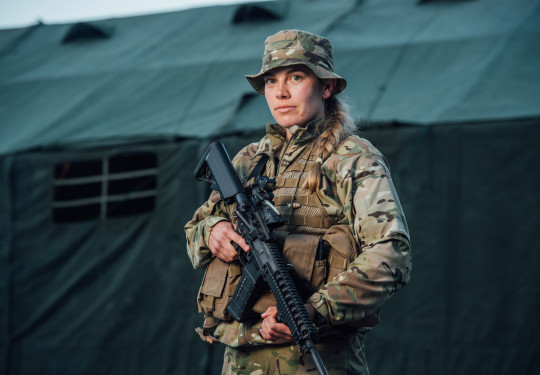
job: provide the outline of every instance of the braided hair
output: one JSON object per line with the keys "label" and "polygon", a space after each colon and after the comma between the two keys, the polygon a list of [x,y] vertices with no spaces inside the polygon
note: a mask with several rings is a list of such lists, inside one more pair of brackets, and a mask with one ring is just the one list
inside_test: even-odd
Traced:
{"label": "braided hair", "polygon": [[356,128],[354,122],[349,114],[349,109],[347,104],[342,99],[333,94],[325,101],[325,120],[323,124],[320,128],[320,133],[314,146],[314,153],[317,157],[316,161],[310,169],[304,187],[308,188],[311,194],[319,190],[321,180],[322,164],[337,148],[340,143],[346,138],[356,132]]}

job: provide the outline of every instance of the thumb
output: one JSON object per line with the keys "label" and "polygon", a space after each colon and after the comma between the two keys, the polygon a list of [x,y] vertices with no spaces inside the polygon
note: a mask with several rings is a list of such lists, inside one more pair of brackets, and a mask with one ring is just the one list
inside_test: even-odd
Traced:
{"label": "thumb", "polygon": [[261,316],[263,319],[271,316],[274,315],[274,317],[277,316],[277,310],[276,306],[271,306],[267,308],[267,309]]}

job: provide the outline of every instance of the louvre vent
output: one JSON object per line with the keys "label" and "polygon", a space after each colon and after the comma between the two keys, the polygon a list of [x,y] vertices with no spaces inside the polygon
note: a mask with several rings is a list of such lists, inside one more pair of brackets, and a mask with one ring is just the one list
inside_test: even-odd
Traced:
{"label": "louvre vent", "polygon": [[157,187],[157,158],[154,152],[131,152],[119,154],[106,158],[62,163],[55,166],[55,179],[53,193],[53,218],[55,222],[69,222],[87,220],[102,220],[113,217],[140,214],[154,210]]}
{"label": "louvre vent", "polygon": [[111,37],[113,33],[113,28],[109,26],[104,25],[100,25],[92,23],[80,22],[73,25],[72,26],[65,35],[62,41],[63,44],[76,42],[80,41],[99,40],[107,39]]}
{"label": "louvre vent", "polygon": [[272,1],[270,2],[264,2],[260,3],[246,4],[239,6],[234,14],[232,21],[233,24],[251,23],[258,22],[268,22],[282,20],[285,16],[289,4],[282,1]]}

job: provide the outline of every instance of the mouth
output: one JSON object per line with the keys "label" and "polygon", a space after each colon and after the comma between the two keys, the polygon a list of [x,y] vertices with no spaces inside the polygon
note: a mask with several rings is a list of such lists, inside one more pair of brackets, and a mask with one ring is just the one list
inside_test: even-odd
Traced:
{"label": "mouth", "polygon": [[279,106],[275,108],[275,111],[284,114],[282,113],[287,113],[295,109],[295,107],[293,106]]}

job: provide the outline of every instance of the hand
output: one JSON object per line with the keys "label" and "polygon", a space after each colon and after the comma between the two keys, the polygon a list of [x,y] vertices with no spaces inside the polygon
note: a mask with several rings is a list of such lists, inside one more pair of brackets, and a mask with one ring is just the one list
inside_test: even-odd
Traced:
{"label": "hand", "polygon": [[231,242],[235,242],[237,244],[245,251],[249,251],[249,247],[241,236],[235,232],[235,227],[230,221],[219,221],[212,229],[209,240],[209,248],[213,255],[226,262],[231,262],[238,259],[238,254]]}
{"label": "hand", "polygon": [[[263,319],[259,333],[263,339],[271,341],[279,340],[283,340],[286,342],[293,341],[294,339],[289,328],[285,324],[281,323],[276,320],[278,313],[276,306],[270,306],[261,316]],[[315,313],[315,308],[309,303],[305,303],[305,307],[312,321]]]}
{"label": "hand", "polygon": [[281,323],[276,320],[278,313],[276,306],[270,306],[261,316],[263,319],[259,333],[263,339],[271,341],[282,340],[284,342],[288,342],[293,341],[293,337],[290,330],[287,325]]}

